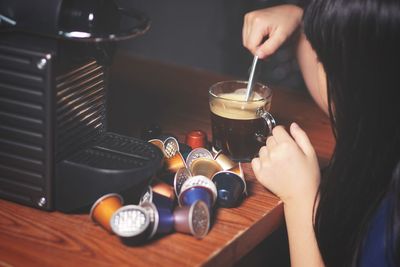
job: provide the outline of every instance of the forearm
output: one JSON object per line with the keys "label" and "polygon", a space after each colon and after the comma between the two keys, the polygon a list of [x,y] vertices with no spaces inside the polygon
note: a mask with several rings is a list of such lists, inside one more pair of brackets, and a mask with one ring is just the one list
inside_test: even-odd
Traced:
{"label": "forearm", "polygon": [[319,250],[314,232],[312,219],[313,215],[312,208],[313,206],[311,201],[307,206],[300,202],[296,202],[289,205],[284,203],[284,211],[288,235],[291,264],[292,267],[305,267],[324,266]]}

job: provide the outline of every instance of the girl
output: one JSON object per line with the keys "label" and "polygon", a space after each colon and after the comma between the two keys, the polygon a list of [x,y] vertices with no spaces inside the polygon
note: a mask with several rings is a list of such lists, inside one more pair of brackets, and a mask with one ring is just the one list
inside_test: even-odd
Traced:
{"label": "girl", "polygon": [[[400,106],[398,99],[400,87],[400,0],[312,0],[304,12],[304,34],[300,38],[298,50],[299,62],[306,84],[317,103],[329,114],[336,139],[336,145],[330,164],[321,177],[315,152],[305,132],[294,122],[290,127],[290,134],[281,126],[276,127],[264,146],[260,149],[259,157],[252,160],[252,167],[258,180],[282,199],[288,233],[291,262],[292,266],[400,266],[400,165],[396,166],[400,159]],[[272,12],[274,16],[287,19],[274,23],[265,16],[265,12],[258,11],[246,16],[243,32],[243,42],[248,49],[263,58],[269,55],[295,30],[298,17],[303,13],[297,7],[279,13],[279,8]],[[266,34],[270,36],[266,43],[260,43]],[[278,45],[265,48],[278,39]],[[262,26],[261,21],[269,21]]]}

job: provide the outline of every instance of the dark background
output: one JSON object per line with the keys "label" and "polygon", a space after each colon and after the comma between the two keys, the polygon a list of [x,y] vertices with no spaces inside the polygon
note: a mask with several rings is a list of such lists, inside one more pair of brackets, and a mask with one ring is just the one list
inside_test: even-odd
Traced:
{"label": "dark background", "polygon": [[[242,37],[243,15],[249,11],[282,3],[294,3],[298,1],[258,0],[204,0],[200,1],[188,0],[122,0],[118,1],[132,6],[148,14],[152,21],[151,28],[146,34],[130,40],[121,42],[118,47],[136,56],[169,63],[192,67],[235,76],[242,79],[248,79],[248,70],[253,57],[242,45]],[[304,85],[294,55],[292,41],[288,41],[271,57],[266,61],[259,63],[257,67],[260,71],[258,80],[270,85],[280,85],[295,90],[304,90]]]}

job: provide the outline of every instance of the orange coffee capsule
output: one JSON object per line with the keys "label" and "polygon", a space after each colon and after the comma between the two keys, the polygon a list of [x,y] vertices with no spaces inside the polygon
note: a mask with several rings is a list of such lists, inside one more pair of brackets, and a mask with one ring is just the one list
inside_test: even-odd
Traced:
{"label": "orange coffee capsule", "polygon": [[201,130],[193,130],[186,135],[186,144],[190,146],[193,149],[200,147],[206,148],[207,146],[207,136],[205,132]]}
{"label": "orange coffee capsule", "polygon": [[112,233],[111,225],[110,224],[110,220],[114,212],[119,209],[123,205],[123,201],[122,197],[118,194],[114,193],[109,194],[105,195],[98,199],[93,205],[90,211],[90,216],[92,220],[96,223],[100,224],[102,227]]}
{"label": "orange coffee capsule", "polygon": [[165,182],[158,179],[154,179],[151,185],[153,191],[170,199],[173,200],[175,199],[175,195],[174,188],[170,185]]}

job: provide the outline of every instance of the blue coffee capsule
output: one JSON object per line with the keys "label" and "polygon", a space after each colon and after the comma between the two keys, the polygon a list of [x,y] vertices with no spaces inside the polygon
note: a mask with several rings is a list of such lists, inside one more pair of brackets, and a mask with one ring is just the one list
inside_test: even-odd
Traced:
{"label": "blue coffee capsule", "polygon": [[157,206],[156,204],[149,202],[145,202],[139,205],[144,208],[148,214],[150,219],[150,226],[148,226],[152,229],[149,231],[148,239],[152,238],[155,234],[166,234],[172,232],[174,228],[174,218],[173,211],[167,208]]}
{"label": "blue coffee capsule", "polygon": [[192,177],[184,182],[181,188],[181,191],[178,199],[180,206],[191,205],[198,200],[201,200],[206,203],[209,208],[211,209],[215,203],[217,196],[217,190],[215,185],[210,179],[206,177],[201,175],[197,175]]}
{"label": "blue coffee capsule", "polygon": [[165,234],[170,233],[173,231],[174,227],[174,218],[172,210],[166,208],[160,207],[155,204],[155,205],[157,209],[159,221],[157,229],[157,234]]}
{"label": "blue coffee capsule", "polygon": [[239,204],[243,197],[246,190],[246,184],[243,178],[234,172],[230,171],[220,171],[213,176],[212,179],[216,186],[218,194],[217,202],[220,207],[235,207]]}
{"label": "blue coffee capsule", "polygon": [[189,206],[193,204],[197,201],[203,201],[211,211],[211,209],[213,205],[212,193],[211,192],[208,188],[201,186],[196,186],[198,187],[193,187],[189,188],[182,192],[180,196],[180,200],[181,206]]}

